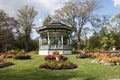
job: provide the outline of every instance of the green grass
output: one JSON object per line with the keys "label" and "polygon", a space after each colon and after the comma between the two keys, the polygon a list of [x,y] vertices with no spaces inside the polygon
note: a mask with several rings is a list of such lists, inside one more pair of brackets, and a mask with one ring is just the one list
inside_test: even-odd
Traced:
{"label": "green grass", "polygon": [[37,55],[33,55],[31,60],[19,60],[7,59],[9,60],[14,63],[15,63],[15,65],[3,68],[0,68],[0,80],[103,80],[116,79],[120,79],[120,66],[107,66],[99,64],[95,64],[91,63],[91,60],[93,59],[76,59],[75,56],[77,55],[66,55],[68,56],[70,61],[76,64],[77,64],[78,68],[69,70],[41,70],[39,67],[40,64],[44,63],[44,57],[42,56]]}

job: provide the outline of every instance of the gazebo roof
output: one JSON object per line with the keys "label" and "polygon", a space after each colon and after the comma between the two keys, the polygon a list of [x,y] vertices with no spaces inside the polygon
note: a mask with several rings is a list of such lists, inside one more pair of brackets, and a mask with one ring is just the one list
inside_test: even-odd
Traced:
{"label": "gazebo roof", "polygon": [[36,30],[38,33],[42,31],[49,30],[65,30],[69,32],[73,32],[75,30],[73,28],[68,26],[64,24],[59,21],[53,21],[48,24],[38,28],[36,28]]}

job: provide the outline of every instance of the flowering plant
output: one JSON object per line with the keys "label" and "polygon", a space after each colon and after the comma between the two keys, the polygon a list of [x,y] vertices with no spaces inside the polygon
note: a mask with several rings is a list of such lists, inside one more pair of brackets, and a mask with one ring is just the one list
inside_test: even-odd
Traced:
{"label": "flowering plant", "polygon": [[58,62],[61,61],[66,61],[68,58],[62,55],[60,55],[56,57],[56,55],[52,54],[48,54],[50,55],[45,56],[45,60],[47,61],[51,61],[52,60],[57,61],[56,58],[60,59],[58,61]]}
{"label": "flowering plant", "polygon": [[46,56],[45,55],[45,59],[46,61],[55,60],[55,55],[51,54],[50,54]]}

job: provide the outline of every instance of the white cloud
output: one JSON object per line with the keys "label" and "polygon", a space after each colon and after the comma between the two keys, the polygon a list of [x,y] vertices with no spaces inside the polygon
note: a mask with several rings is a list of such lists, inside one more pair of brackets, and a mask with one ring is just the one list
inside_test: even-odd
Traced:
{"label": "white cloud", "polygon": [[60,8],[62,4],[63,3],[69,0],[0,0],[0,9],[2,9],[6,11],[6,12],[10,14],[10,16],[15,16],[18,9],[19,9],[25,5],[29,5],[35,7],[36,10],[37,8],[38,13],[42,14],[42,12],[44,16],[44,13],[48,14],[46,13],[53,14],[54,10]]}
{"label": "white cloud", "polygon": [[39,0],[36,2],[40,3],[38,4],[42,6],[40,7],[43,7],[46,11],[47,12],[53,14],[55,12],[53,11],[61,7],[63,5],[61,4],[65,2],[69,0]]}
{"label": "white cloud", "polygon": [[115,8],[116,7],[120,7],[120,0],[112,0],[114,3]]}
{"label": "white cloud", "polygon": [[55,10],[61,7],[64,2],[69,1],[67,0],[0,0],[0,9],[2,9],[3,10],[11,16],[14,17],[17,15],[19,9],[21,8],[25,5],[33,6],[35,9],[36,11],[37,9],[38,13],[36,17],[36,21],[35,22],[37,21],[37,24],[40,19],[39,25],[41,22],[42,24],[43,19],[49,14],[53,14],[52,15],[54,14],[54,10]]}

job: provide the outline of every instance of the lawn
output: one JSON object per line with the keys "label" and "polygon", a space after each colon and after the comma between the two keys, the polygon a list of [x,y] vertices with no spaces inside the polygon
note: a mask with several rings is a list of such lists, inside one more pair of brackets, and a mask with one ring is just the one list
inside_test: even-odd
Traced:
{"label": "lawn", "polygon": [[78,68],[69,70],[43,70],[39,68],[39,65],[43,63],[44,63],[44,57],[42,56],[36,55],[32,55],[32,59],[30,60],[21,60],[7,59],[10,61],[14,63],[15,65],[3,68],[0,68],[0,80],[103,80],[116,79],[120,79],[120,66],[107,66],[100,64],[95,64],[91,63],[91,60],[93,59],[76,59],[75,56],[77,55],[66,55],[69,59],[72,62],[76,64],[77,64]]}

